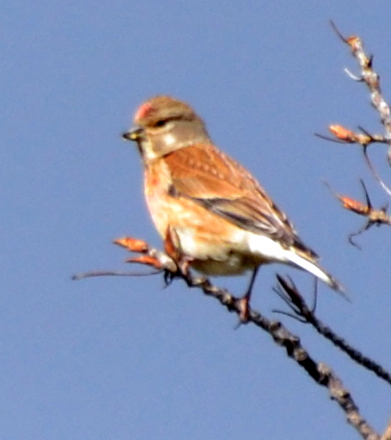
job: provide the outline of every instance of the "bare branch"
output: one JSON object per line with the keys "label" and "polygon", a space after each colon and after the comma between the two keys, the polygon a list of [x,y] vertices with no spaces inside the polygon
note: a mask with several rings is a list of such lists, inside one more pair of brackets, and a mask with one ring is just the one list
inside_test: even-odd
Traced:
{"label": "bare branch", "polygon": [[[338,124],[330,125],[329,128],[336,139],[340,142],[348,144],[356,143],[362,147],[365,162],[373,175],[386,193],[391,197],[391,190],[384,182],[370,160],[368,155],[367,148],[370,144],[379,143],[387,145],[387,160],[391,167],[391,110],[389,105],[382,94],[380,86],[380,77],[373,67],[373,56],[369,56],[365,53],[363,43],[359,36],[344,37],[332,20],[331,25],[339,38],[344,44],[348,45],[361,70],[360,75],[355,75],[347,69],[344,70],[352,80],[365,83],[370,92],[370,96],[371,104],[379,114],[381,123],[386,131],[384,136],[376,134],[372,135],[360,127],[361,133],[356,133]],[[323,135],[317,135],[323,139],[330,140],[329,138]]]}
{"label": "bare branch", "polygon": [[380,440],[391,440],[391,421],[390,421],[384,433],[381,437]]}
{"label": "bare branch", "polygon": [[351,244],[360,249],[362,248],[352,239],[356,236],[367,230],[374,225],[378,226],[383,225],[391,226],[391,217],[387,213],[387,208],[385,207],[378,209],[373,208],[369,195],[363,180],[359,179],[363,189],[366,201],[366,204],[346,196],[342,196],[335,192],[331,186],[325,180],[324,182],[329,189],[340,202],[345,209],[367,218],[366,223],[356,232],[349,234],[348,239]]}
{"label": "bare branch", "polygon": [[116,276],[132,276],[130,277],[139,276],[146,276],[155,275],[160,273],[163,271],[156,271],[144,273],[131,271],[123,271],[101,270],[97,270],[95,271],[90,271],[76,274],[71,277],[72,280],[79,280],[87,278],[97,277]]}
{"label": "bare branch", "polygon": [[375,374],[386,382],[391,385],[391,374],[380,365],[347,343],[345,339],[336,334],[333,330],[322,322],[315,314],[315,308],[309,308],[299,290],[290,278],[286,279],[277,274],[278,283],[277,290],[279,290],[279,295],[295,314],[298,320],[311,324],[316,330],[320,334],[330,341],[345,353],[353,360]]}
{"label": "bare branch", "polygon": [[[252,324],[267,332],[272,338],[276,344],[284,348],[288,356],[295,361],[297,365],[304,369],[311,378],[319,385],[327,388],[331,397],[345,413],[347,421],[353,426],[364,439],[371,440],[379,440],[379,436],[362,416],[349,391],[343,386],[342,382],[328,366],[313,359],[301,343],[300,338],[293,334],[279,321],[272,321],[249,306],[247,324]],[[129,262],[137,262],[163,271],[166,282],[178,278],[183,279],[188,287],[201,289],[205,295],[212,297],[226,307],[229,312],[236,313],[239,319],[242,313],[242,298],[235,297],[227,290],[216,287],[206,278],[192,275],[189,270],[183,273],[172,259],[166,254],[149,246],[146,242],[127,237],[113,242],[132,252],[140,252],[142,257],[149,257],[149,259],[131,258]],[[94,272],[90,272],[91,277]]]}

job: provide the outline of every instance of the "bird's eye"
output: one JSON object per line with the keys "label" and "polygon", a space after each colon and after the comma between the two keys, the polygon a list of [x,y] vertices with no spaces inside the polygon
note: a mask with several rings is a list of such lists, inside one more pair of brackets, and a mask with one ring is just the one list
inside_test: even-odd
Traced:
{"label": "bird's eye", "polygon": [[160,120],[155,123],[155,127],[162,127],[169,121],[165,120]]}

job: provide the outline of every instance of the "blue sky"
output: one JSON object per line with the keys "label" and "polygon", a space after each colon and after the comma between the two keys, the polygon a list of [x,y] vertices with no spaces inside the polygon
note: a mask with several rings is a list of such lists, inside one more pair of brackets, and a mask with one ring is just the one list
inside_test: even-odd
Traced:
{"label": "blue sky", "polygon": [[[362,252],[349,245],[345,236],[362,225],[360,218],[343,211],[322,182],[323,178],[341,193],[362,198],[358,179],[364,177],[376,206],[388,201],[371,177],[356,147],[327,143],[312,135],[334,122],[379,132],[378,116],[370,107],[365,87],[348,79],[342,70],[346,65],[356,72],[355,62],[333,32],[328,22],[332,17],[344,34],[361,34],[370,53],[375,53],[375,67],[382,75],[385,96],[391,97],[389,2],[340,1],[305,2],[145,1],[78,2],[17,0],[0,4],[2,66],[0,70],[2,147],[0,151],[1,221],[1,255],[0,359],[0,434],[6,440],[188,439],[223,438],[229,440],[263,437],[294,438],[357,438],[337,406],[261,331],[246,325],[235,332],[236,318],[212,301],[178,281],[164,291],[161,277],[93,279],[71,282],[71,274],[92,269],[124,269],[125,252],[111,244],[112,239],[126,235],[143,238],[158,247],[161,243],[149,218],[142,195],[142,171],[137,151],[119,135],[130,126],[135,107],[150,96],[166,92],[191,103],[202,115],[215,142],[250,169],[296,225],[302,238],[322,256],[322,264],[345,285],[352,298],[351,305],[322,285],[318,309],[320,317],[362,351],[390,369],[389,319],[391,274],[388,265],[391,241],[388,229],[374,229],[359,238]],[[282,318],[317,360],[326,362],[340,375],[370,423],[382,432],[390,415],[389,389],[380,380],[352,363],[308,328],[289,319]],[[276,271],[291,274],[310,299],[312,279],[286,267],[273,266],[262,268],[254,292],[254,305],[273,318],[272,309],[283,307],[272,291]],[[385,177],[389,176],[384,147],[371,148],[374,162]],[[246,277],[214,280],[239,295],[245,289]]]}

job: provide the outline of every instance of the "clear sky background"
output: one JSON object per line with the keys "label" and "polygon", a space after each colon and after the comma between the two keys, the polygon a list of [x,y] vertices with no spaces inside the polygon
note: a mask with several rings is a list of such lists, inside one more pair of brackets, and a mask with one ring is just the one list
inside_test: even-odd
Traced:
{"label": "clear sky background", "polygon": [[[73,273],[94,269],[125,269],[126,252],[110,243],[112,239],[126,235],[143,238],[158,247],[161,243],[148,216],[143,198],[141,165],[136,149],[119,137],[129,127],[134,110],[143,100],[162,92],[189,101],[205,119],[214,141],[251,170],[295,224],[302,238],[322,256],[322,264],[345,285],[353,300],[350,304],[322,285],[317,314],[356,347],[391,369],[390,314],[390,230],[374,228],[358,239],[362,252],[348,244],[346,236],[361,226],[362,219],[342,210],[321,179],[329,181],[339,192],[362,199],[358,178],[364,178],[377,207],[388,201],[364,165],[357,147],[328,143],[313,136],[335,122],[379,132],[378,116],[370,107],[365,87],[348,79],[342,68],[348,66],[356,73],[356,63],[327,22],[332,17],[345,35],[359,33],[370,53],[375,53],[375,67],[382,75],[385,96],[391,98],[390,1],[337,0],[320,2],[280,1],[124,1],[16,1],[0,3],[1,63],[0,73],[1,113],[0,186],[1,190],[0,419],[1,440],[99,440],[291,438],[309,439],[358,438],[324,388],[317,387],[262,331],[247,325],[235,331],[236,317],[205,296],[177,281],[164,291],[161,277],[70,280]],[[380,380],[356,365],[305,326],[271,312],[284,306],[272,291],[275,273],[290,274],[311,299],[312,278],[287,267],[272,266],[261,269],[252,303],[269,317],[283,320],[317,359],[331,365],[351,391],[364,416],[381,432],[391,414],[390,388]],[[375,164],[386,179],[390,177],[383,145],[370,148]],[[240,295],[247,284],[246,276],[234,279],[215,279],[216,283]]]}

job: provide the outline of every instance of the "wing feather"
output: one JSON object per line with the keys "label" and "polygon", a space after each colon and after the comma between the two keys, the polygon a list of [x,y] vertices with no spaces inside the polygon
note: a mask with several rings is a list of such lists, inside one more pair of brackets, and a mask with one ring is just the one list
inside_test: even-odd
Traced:
{"label": "wing feather", "polygon": [[175,151],[163,158],[169,168],[172,180],[171,194],[177,197],[184,197],[189,198],[211,211],[242,228],[256,233],[266,235],[281,242],[286,248],[293,247],[312,258],[316,258],[316,254],[301,241],[292,225],[286,216],[274,203],[250,173],[239,164],[212,145],[196,144]]}

